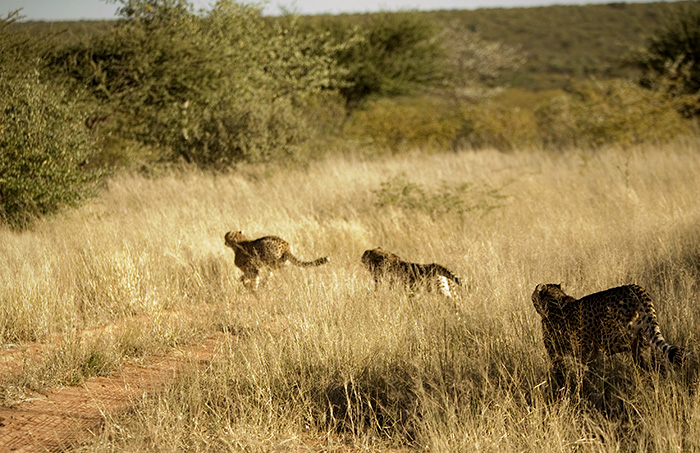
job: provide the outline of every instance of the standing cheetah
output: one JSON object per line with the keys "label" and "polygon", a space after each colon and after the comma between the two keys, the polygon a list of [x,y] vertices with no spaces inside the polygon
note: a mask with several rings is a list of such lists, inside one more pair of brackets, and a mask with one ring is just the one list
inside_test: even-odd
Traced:
{"label": "standing cheetah", "polygon": [[412,290],[423,288],[430,290],[435,286],[444,297],[452,298],[453,285],[461,286],[460,279],[443,266],[435,263],[427,264],[420,264],[403,261],[399,256],[379,248],[364,251],[362,258],[362,262],[372,274],[377,288],[384,278],[391,284],[400,283],[405,285]]}
{"label": "standing cheetah", "polygon": [[235,252],[235,265],[243,271],[241,281],[253,292],[258,288],[260,277],[260,271],[264,266],[273,270],[290,263],[302,267],[318,266],[328,262],[330,258],[326,257],[307,262],[301,261],[292,254],[289,243],[276,236],[266,236],[253,240],[249,240],[239,231],[229,231],[224,236],[225,244]]}
{"label": "standing cheetah", "polygon": [[648,368],[641,354],[643,349],[648,349],[650,344],[665,357],[668,362],[680,365],[690,356],[681,349],[666,342],[660,330],[652,300],[646,291],[640,286],[632,285],[617,287],[576,299],[564,293],[559,284],[538,284],[532,295],[532,301],[537,312],[541,316],[544,344],[552,362],[555,375],[561,377],[564,370],[563,355],[573,355],[580,363],[589,364],[594,361],[601,352],[610,355],[630,350],[636,363],[643,368]]}

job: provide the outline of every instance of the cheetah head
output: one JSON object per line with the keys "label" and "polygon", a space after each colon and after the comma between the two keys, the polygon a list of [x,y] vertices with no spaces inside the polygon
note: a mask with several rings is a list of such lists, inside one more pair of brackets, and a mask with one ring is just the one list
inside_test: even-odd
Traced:
{"label": "cheetah head", "polygon": [[363,254],[361,260],[363,264],[367,267],[371,269],[380,266],[382,262],[386,259],[387,255],[385,251],[382,248],[378,247],[374,249],[366,250]]}
{"label": "cheetah head", "polygon": [[549,315],[553,308],[558,308],[568,301],[572,298],[564,293],[560,284],[538,284],[535,289],[532,295],[532,301],[536,310],[540,316],[545,317]]}
{"label": "cheetah head", "polygon": [[224,238],[225,240],[225,244],[230,247],[233,247],[235,244],[240,242],[246,240],[241,231],[230,231],[225,234]]}
{"label": "cheetah head", "polygon": [[366,250],[363,254],[361,260],[364,265],[368,266],[372,262],[376,251],[381,249],[374,249],[372,250]]}

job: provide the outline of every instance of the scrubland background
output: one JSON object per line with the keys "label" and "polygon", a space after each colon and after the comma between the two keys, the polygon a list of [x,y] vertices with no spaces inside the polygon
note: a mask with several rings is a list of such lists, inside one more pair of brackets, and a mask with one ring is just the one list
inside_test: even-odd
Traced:
{"label": "scrubland background", "polygon": [[[31,344],[20,364],[0,374],[0,404],[14,405],[51,386],[74,385],[224,331],[228,336],[206,368],[192,364],[162,392],[137,398],[128,412],[107,420],[103,432],[74,449],[86,451],[692,451],[700,449],[699,408],[695,378],[681,371],[641,373],[626,356],[603,361],[582,391],[566,393],[550,386],[539,321],[529,297],[538,283],[562,283],[575,298],[628,282],[643,285],[653,297],[666,339],[698,354],[698,294],[700,278],[700,165],[694,59],[675,58],[677,73],[654,60],[671,27],[641,38],[642,22],[693,10],[694,3],[527,9],[463,13],[407,13],[352,16],[262,18],[254,7],[219,1],[211,11],[194,13],[185,1],[123,1],[122,19],[100,33],[92,24],[70,24],[67,34],[56,34],[55,24],[25,24],[11,17],[2,23],[1,118],[0,353]],[[632,43],[643,47],[634,69],[606,56],[576,71],[564,60],[496,40],[485,25],[528,23],[575,17],[603,28],[607,17],[629,9]],[[438,262],[457,273],[465,284],[454,302],[430,293],[410,296],[399,289],[376,288],[359,261],[363,251],[378,245],[414,262]],[[235,228],[252,238],[272,234],[285,238],[302,260],[330,255],[331,263],[314,269],[287,268],[272,275],[256,297],[245,290],[222,235]],[[534,57],[560,62],[569,78],[547,77],[527,66]],[[562,54],[575,53],[577,39],[562,47]],[[26,32],[58,39],[30,40]],[[537,11],[549,20],[531,20]]]}

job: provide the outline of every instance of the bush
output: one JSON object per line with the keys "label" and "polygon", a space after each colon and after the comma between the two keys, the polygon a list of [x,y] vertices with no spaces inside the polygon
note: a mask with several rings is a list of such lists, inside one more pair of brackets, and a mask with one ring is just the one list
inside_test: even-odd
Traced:
{"label": "bush", "polygon": [[440,38],[438,24],[415,12],[402,12],[398,13],[379,13],[362,16],[362,20],[355,29],[348,27],[335,33],[335,38],[340,42],[346,42],[350,44],[340,48],[335,55],[339,65],[346,70],[340,89],[349,106],[356,107],[363,104],[367,99],[380,96],[399,96],[413,93],[418,89],[443,84],[449,76],[447,52]]}
{"label": "bush", "polygon": [[538,146],[537,125],[531,110],[507,108],[496,102],[486,100],[478,103],[457,103],[437,98],[420,98],[402,99],[381,99],[369,102],[365,108],[353,112],[345,126],[344,132],[345,136],[375,150],[389,150],[394,153],[404,149],[438,150],[471,148],[476,149],[490,147],[502,150],[509,150]]}
{"label": "bush", "polygon": [[259,9],[224,0],[217,2],[211,10],[195,14],[186,0],[122,0],[121,19],[110,33],[103,34],[96,40],[65,48],[53,56],[53,64],[82,86],[89,87],[93,96],[103,104],[103,116],[110,116],[113,132],[149,145],[166,148],[174,159],[182,159],[204,167],[223,168],[241,160],[260,161],[285,158],[298,151],[298,146],[310,135],[310,129],[299,111],[333,81],[333,62],[329,55],[331,50],[322,43],[323,36],[300,36],[291,20],[286,27],[268,23],[262,17]]}
{"label": "bush", "polygon": [[434,217],[449,214],[454,214],[460,216],[475,212],[487,212],[503,206],[502,202],[507,196],[501,193],[499,189],[485,185],[479,186],[472,183],[464,183],[453,187],[443,182],[438,190],[431,191],[418,184],[408,181],[404,173],[380,184],[380,189],[372,191],[376,198],[375,203],[377,207],[393,206],[404,210],[422,212]]}
{"label": "bush", "polygon": [[339,90],[346,100],[346,105],[352,109],[364,107],[368,100],[384,97],[402,97],[431,92],[447,92],[448,97],[483,98],[486,83],[492,83],[504,70],[514,70],[525,61],[519,49],[483,39],[479,33],[469,30],[457,20],[444,23],[431,15],[414,11],[391,13],[387,12],[349,16],[320,16],[305,18],[306,33],[324,33],[334,42],[342,43],[334,54],[340,68]]}
{"label": "bush", "polygon": [[671,140],[681,135],[690,133],[690,126],[676,110],[677,104],[662,92],[645,89],[629,81],[618,80],[609,82],[589,81],[578,84],[568,93],[554,98],[536,110],[535,116],[543,144],[548,147],[559,148],[586,147],[599,147],[605,145],[616,145],[627,146],[649,142],[657,142]]}
{"label": "bush", "polygon": [[637,58],[637,63],[647,73],[643,82],[644,86],[660,86],[668,91],[673,95],[683,99],[683,113],[696,114],[700,112],[700,3],[693,1],[684,5],[672,19],[652,35],[648,42]]}
{"label": "bush", "polygon": [[0,219],[14,228],[26,228],[36,216],[56,212],[60,207],[76,205],[81,199],[93,194],[100,174],[90,166],[90,159],[94,152],[80,113],[72,101],[61,91],[40,81],[37,73],[10,75],[0,70],[0,183]]}

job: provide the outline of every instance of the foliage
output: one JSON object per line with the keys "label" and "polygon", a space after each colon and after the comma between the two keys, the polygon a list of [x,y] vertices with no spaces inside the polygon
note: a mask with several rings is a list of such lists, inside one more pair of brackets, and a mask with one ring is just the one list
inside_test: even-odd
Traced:
{"label": "foliage", "polygon": [[684,98],[683,112],[694,114],[700,113],[700,3],[694,0],[678,10],[674,17],[658,30],[651,37],[639,56],[637,62],[646,72],[644,84],[654,86],[660,86],[669,91],[672,95]]}
{"label": "foliage", "polygon": [[38,56],[41,52],[43,44],[27,33],[22,33],[11,29],[18,16],[15,12],[0,23],[0,221],[18,229],[25,228],[38,216],[56,211],[63,206],[72,206],[93,193],[100,173],[88,164],[95,150],[83,122],[82,111],[60,86],[42,82]]}
{"label": "foliage", "polygon": [[486,100],[479,103],[473,104],[469,103],[460,105],[459,109],[461,125],[458,135],[455,139],[455,147],[473,149],[493,148],[503,151],[509,151],[521,149],[528,149],[540,146],[541,142],[540,134],[531,108],[514,108],[494,100]]}
{"label": "foliage", "polygon": [[347,44],[333,55],[344,72],[338,87],[350,108],[363,107],[368,100],[379,97],[405,96],[450,89],[450,95],[474,95],[485,81],[491,81],[505,70],[514,70],[525,60],[515,47],[485,40],[477,33],[464,28],[458,20],[445,24],[427,13],[413,12],[388,12],[360,15],[326,16],[303,18],[300,23],[306,27],[308,33],[325,33],[336,42]]}
{"label": "foliage", "polygon": [[446,82],[445,92],[450,98],[470,102],[478,101],[487,98],[493,90],[494,85],[498,85],[497,81],[502,74],[517,71],[527,60],[520,47],[506,44],[501,41],[488,41],[481,34],[466,27],[458,19],[453,19],[444,25],[440,38],[447,55],[447,65],[449,72],[449,78]]}
{"label": "foliage", "polygon": [[32,70],[36,67],[38,58],[45,49],[44,40],[38,39],[27,29],[21,26],[19,22],[22,18],[18,11],[11,11],[4,18],[0,18],[0,68],[5,72],[9,74],[15,74]]}
{"label": "foliage", "polygon": [[78,111],[66,94],[40,81],[37,75],[29,74],[10,76],[2,72],[0,78],[0,154],[0,219],[13,227],[20,228],[26,227],[36,216],[54,212],[64,205],[73,205],[93,192],[100,173],[89,165],[93,147]]}
{"label": "foliage", "polygon": [[573,84],[569,90],[547,94],[538,102],[531,99],[522,106],[510,101],[509,95],[472,102],[455,99],[449,100],[432,97],[375,100],[350,115],[343,132],[346,138],[377,153],[388,150],[393,153],[414,149],[429,151],[444,149],[474,149],[493,148],[504,151],[539,148],[558,149],[570,149],[578,147],[595,148],[612,145],[628,146],[648,142],[659,143],[694,133],[691,124],[678,113],[680,103],[675,99],[670,98],[662,91],[645,89],[630,81],[617,80],[613,81],[587,81]]}
{"label": "foliage", "polygon": [[311,131],[297,110],[332,83],[334,65],[322,36],[300,35],[294,27],[271,26],[261,17],[259,9],[225,0],[218,1],[210,11],[193,12],[190,3],[184,0],[123,0],[120,12],[122,17],[111,33],[103,35],[97,40],[66,48],[56,54],[53,63],[79,84],[89,86],[94,97],[105,105],[103,115],[110,118],[113,131],[148,145],[162,146],[172,151],[172,156],[206,167],[221,168],[241,160],[260,161],[283,158],[293,154]]}
{"label": "foliage", "polygon": [[402,12],[396,13],[383,12],[364,16],[352,26],[341,26],[334,29],[332,20],[327,27],[335,32],[335,39],[350,44],[337,52],[335,56],[339,65],[347,71],[340,85],[340,91],[349,106],[353,107],[374,96],[390,96],[405,95],[426,87],[443,84],[448,77],[448,62],[446,48],[440,40],[438,24],[418,12]]}
{"label": "foliage", "polygon": [[597,147],[605,145],[617,145],[628,146],[641,143],[667,141],[690,132],[689,125],[676,110],[676,104],[663,93],[642,88],[630,81],[617,80],[608,82],[592,81],[576,84],[569,93],[554,98],[535,111],[536,119],[544,146],[558,148],[587,147]]}

